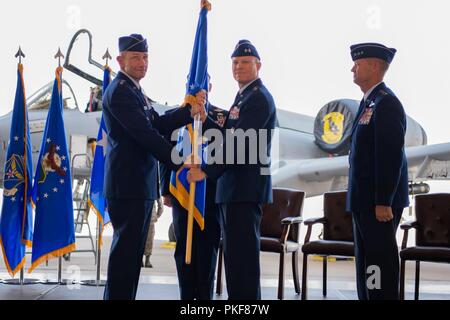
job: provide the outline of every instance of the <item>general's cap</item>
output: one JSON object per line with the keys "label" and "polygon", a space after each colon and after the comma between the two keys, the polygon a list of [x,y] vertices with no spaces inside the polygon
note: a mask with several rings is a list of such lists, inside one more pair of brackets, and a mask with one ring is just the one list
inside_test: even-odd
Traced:
{"label": "general's cap", "polygon": [[140,52],[148,52],[148,49],[147,40],[143,38],[143,36],[139,34],[132,34],[129,36],[124,36],[119,38],[119,52],[131,51]]}
{"label": "general's cap", "polygon": [[240,40],[237,44],[231,56],[232,58],[234,57],[249,56],[253,56],[259,59],[260,61],[260,57],[256,49],[252,43],[248,40]]}
{"label": "general's cap", "polygon": [[393,59],[395,54],[397,50],[393,48],[389,48],[381,44],[377,43],[362,43],[360,44],[355,44],[350,47],[352,60],[354,61],[359,59],[368,58],[377,58],[385,61],[390,64]]}

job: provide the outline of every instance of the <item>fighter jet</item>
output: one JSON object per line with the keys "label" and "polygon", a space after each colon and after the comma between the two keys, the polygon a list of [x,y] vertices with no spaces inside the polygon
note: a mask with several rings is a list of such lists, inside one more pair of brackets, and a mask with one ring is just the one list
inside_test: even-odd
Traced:
{"label": "fighter jet", "polygon": [[[315,118],[282,110],[277,110],[279,121],[280,149],[278,163],[273,163],[273,185],[287,187],[304,190],[307,196],[319,195],[329,191],[346,190],[348,181],[348,158],[350,133],[359,102],[355,100],[343,99],[330,102],[320,109]],[[410,185],[410,193],[418,194],[429,192],[429,186],[424,182],[428,180],[442,180],[450,178],[450,143],[427,145],[427,137],[425,132],[418,122],[407,115],[407,130],[405,140],[406,152]],[[334,125],[329,125],[332,120]]]}
{"label": "fighter jet", "polygon": [[[277,110],[278,125],[273,142],[272,172],[274,186],[294,188],[305,191],[307,197],[323,194],[328,191],[347,189],[348,171],[348,156],[350,133],[359,103],[358,101],[347,99],[338,99],[328,103],[319,110],[316,118],[280,109]],[[96,138],[101,117],[101,98],[94,107],[95,91],[86,112],[82,112],[74,91],[67,81],[63,82],[64,117],[67,139],[70,149],[73,174],[89,178],[92,165],[92,155],[87,145],[91,138]],[[427,136],[420,124],[408,116],[405,142],[408,161],[409,178],[411,182],[410,191],[415,194],[429,192],[429,187],[422,182],[432,179],[448,179],[450,167],[450,143],[427,145]],[[28,106],[34,167],[37,160],[51,96],[52,82],[50,82],[28,98],[27,105]],[[89,42],[89,63],[101,69],[102,65],[91,58],[92,46],[92,35],[88,30],[82,29],[75,34],[69,45],[64,66],[68,70],[101,88],[102,81],[78,68],[70,63],[70,54],[74,44],[80,35],[87,34]],[[12,113],[11,112],[0,118],[0,186],[3,186],[4,164]],[[155,103],[152,105],[160,114],[173,107]]]}

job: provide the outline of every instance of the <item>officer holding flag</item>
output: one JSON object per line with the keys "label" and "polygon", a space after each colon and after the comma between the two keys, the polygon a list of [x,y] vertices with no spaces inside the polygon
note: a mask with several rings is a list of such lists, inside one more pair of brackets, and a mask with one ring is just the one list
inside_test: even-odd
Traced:
{"label": "officer holding flag", "polygon": [[182,166],[171,158],[172,146],[160,135],[168,133],[191,122],[194,115],[200,112],[204,113],[204,92],[198,95],[197,104],[189,105],[170,114],[159,116],[153,108],[150,100],[145,96],[139,82],[147,74],[148,60],[148,50],[147,41],[140,33],[119,38],[119,55],[117,59],[121,69],[104,94],[104,118],[108,134],[108,141],[105,168],[105,178],[104,191],[114,232],[109,259],[107,281],[103,299],[114,299],[131,300],[135,299],[139,278],[142,259],[154,202],[159,196],[157,161],[162,162],[174,170]]}
{"label": "officer holding flag", "polygon": [[[260,205],[272,202],[272,187],[271,176],[266,172],[270,165],[271,135],[276,123],[276,110],[273,98],[259,77],[259,71],[261,67],[260,57],[254,45],[249,40],[239,40],[232,54],[232,67],[233,75],[239,86],[239,90],[225,121],[223,129],[207,117],[203,127],[209,128],[214,127],[223,131],[223,146],[216,151],[216,159],[232,159],[232,163],[211,163],[202,165],[201,169],[194,168],[189,171],[188,181],[199,181],[206,177],[217,180],[216,202],[220,207],[227,289],[229,300],[256,300],[261,298],[260,277],[260,225],[262,213]],[[251,145],[244,135],[253,132],[257,135],[258,142]],[[262,159],[257,157],[256,163],[251,163],[254,154],[259,155],[263,154],[268,158]],[[229,145],[234,145],[230,151]],[[240,150],[245,150],[241,155]],[[230,156],[229,152],[235,153]],[[264,137],[263,132],[267,133]]]}

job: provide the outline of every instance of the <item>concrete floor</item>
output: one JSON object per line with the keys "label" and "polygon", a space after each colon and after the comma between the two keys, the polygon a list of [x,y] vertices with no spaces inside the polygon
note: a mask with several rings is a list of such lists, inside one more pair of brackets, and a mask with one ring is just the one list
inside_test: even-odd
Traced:
{"label": "concrete floor", "polygon": [[[16,285],[0,284],[0,300],[97,300],[102,298],[104,287],[86,286],[78,283],[84,280],[95,279],[96,267],[93,253],[80,253],[76,252],[71,254],[70,261],[63,260],[63,278],[75,280],[75,284],[66,285],[50,284]],[[152,258],[153,268],[142,268],[141,277],[137,298],[141,300],[175,300],[179,299],[176,271],[173,256],[174,249],[164,241],[156,241]],[[328,294],[325,299],[322,295],[322,262],[316,257],[310,257],[308,275],[308,300],[357,300],[354,270],[354,262],[350,260],[328,262]],[[421,263],[420,300],[450,300],[450,268],[449,264]],[[262,298],[266,300],[277,299],[278,273],[279,255],[262,252],[261,257],[261,272]],[[25,273],[25,278],[35,278],[42,281],[47,279],[57,280],[58,259],[49,260],[48,267],[44,263],[31,274]],[[287,256],[285,261],[286,271],[285,300],[300,300],[300,296],[295,293],[291,269],[291,257]],[[406,299],[413,299],[414,283],[414,263],[409,262],[406,266]],[[101,260],[101,278],[105,280],[108,253],[111,240],[109,236],[104,238],[104,250]],[[1,258],[0,271],[0,279],[6,279],[10,278],[6,271]],[[79,249],[88,249],[89,245],[86,239],[79,239],[77,245]],[[223,295],[216,295],[214,299],[223,300],[227,298],[225,286]],[[299,263],[299,272],[301,278],[301,263]],[[301,255],[298,262],[302,261]]]}

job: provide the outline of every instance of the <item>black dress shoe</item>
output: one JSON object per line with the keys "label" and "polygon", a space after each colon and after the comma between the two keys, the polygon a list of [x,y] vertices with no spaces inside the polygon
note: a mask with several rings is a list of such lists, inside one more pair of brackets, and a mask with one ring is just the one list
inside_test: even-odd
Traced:
{"label": "black dress shoe", "polygon": [[146,255],[145,263],[145,267],[148,268],[153,268],[152,264],[150,262],[150,255],[148,255],[147,257]]}

